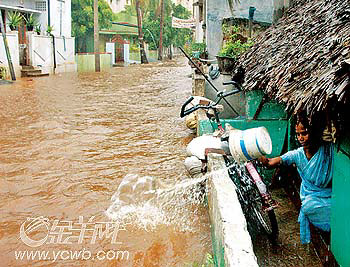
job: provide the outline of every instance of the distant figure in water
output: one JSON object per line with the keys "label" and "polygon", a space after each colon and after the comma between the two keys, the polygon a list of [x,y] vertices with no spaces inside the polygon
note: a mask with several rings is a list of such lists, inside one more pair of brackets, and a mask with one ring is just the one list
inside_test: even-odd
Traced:
{"label": "distant figure in water", "polygon": [[279,157],[271,158],[261,157],[259,160],[267,167],[273,168],[282,165],[290,165],[295,164],[302,181],[300,189],[300,196],[302,204],[300,211],[298,220],[300,224],[300,238],[302,244],[307,244],[311,242],[310,227],[310,223],[322,230],[329,232],[330,228],[331,197],[332,191],[332,183],[334,159],[334,145],[330,142],[324,142],[321,137],[322,128],[313,126],[311,127],[305,114],[302,113],[297,116],[296,129],[296,135],[301,147],[295,150],[290,151]]}

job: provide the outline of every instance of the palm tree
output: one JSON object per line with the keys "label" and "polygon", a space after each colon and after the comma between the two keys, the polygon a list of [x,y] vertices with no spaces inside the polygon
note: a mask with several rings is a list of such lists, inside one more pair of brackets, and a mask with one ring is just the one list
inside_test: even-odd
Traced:
{"label": "palm tree", "polygon": [[136,0],[134,1],[137,15],[138,29],[138,36],[139,40],[140,48],[141,64],[147,64],[148,62],[146,54],[144,47],[143,35],[142,28],[142,17],[141,4],[141,0]]}

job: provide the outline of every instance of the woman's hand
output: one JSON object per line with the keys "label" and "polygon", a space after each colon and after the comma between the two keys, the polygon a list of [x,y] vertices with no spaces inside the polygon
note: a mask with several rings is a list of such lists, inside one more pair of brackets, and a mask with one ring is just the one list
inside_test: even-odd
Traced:
{"label": "woman's hand", "polygon": [[269,158],[271,159],[264,157],[266,156],[263,156],[257,159],[265,166],[269,168],[275,168],[281,164],[282,162],[282,161],[281,157]]}
{"label": "woman's hand", "polygon": [[264,156],[263,156],[259,158],[258,157],[258,162],[259,160],[262,164],[263,165],[266,167],[268,167],[269,160],[267,160],[269,159]]}

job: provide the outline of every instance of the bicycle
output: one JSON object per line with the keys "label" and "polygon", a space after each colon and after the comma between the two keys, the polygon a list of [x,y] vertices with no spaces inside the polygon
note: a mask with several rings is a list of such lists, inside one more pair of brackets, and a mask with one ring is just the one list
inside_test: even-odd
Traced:
{"label": "bicycle", "polygon": [[[224,157],[230,178],[236,186],[236,191],[244,214],[247,220],[248,228],[249,232],[253,235],[256,231],[265,233],[273,245],[277,245],[278,233],[279,233],[277,220],[274,210],[279,205],[272,198],[256,167],[257,161],[255,160],[251,160],[245,163],[244,166],[240,166],[233,158],[233,157],[227,153],[220,152]],[[222,85],[235,85],[236,89],[228,92],[218,92],[215,100],[211,102],[202,102],[188,109],[185,108],[194,98],[192,96],[187,99],[181,108],[180,117],[184,117],[199,109],[205,110],[208,118],[216,122],[219,132],[218,136],[220,137],[222,142],[228,142],[228,131],[224,129],[219,118],[219,113],[222,108],[219,104],[221,100],[228,96],[241,92],[241,88],[233,81],[225,82]],[[205,152],[209,152],[207,148]]]}

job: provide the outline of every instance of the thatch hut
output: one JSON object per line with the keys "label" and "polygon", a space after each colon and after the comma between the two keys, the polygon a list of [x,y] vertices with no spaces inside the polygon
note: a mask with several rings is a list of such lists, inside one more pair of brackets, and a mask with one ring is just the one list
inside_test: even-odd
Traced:
{"label": "thatch hut", "polygon": [[[333,130],[332,123],[336,126],[338,135],[335,157],[333,181],[332,209],[331,224],[332,229],[331,240],[331,248],[340,266],[350,266],[350,254],[345,252],[350,250],[350,231],[348,226],[350,209],[349,200],[350,182],[349,178],[350,162],[350,117],[347,113],[350,107],[350,0],[297,0],[294,4],[278,22],[270,27],[255,39],[255,45],[246,53],[240,57],[238,67],[233,78],[241,82],[247,91],[262,90],[269,98],[274,99],[285,105],[290,114],[303,110],[309,114],[312,121],[324,123],[328,122],[328,129]],[[327,252],[325,252],[325,262],[329,259]],[[324,127],[318,130],[323,131]]]}
{"label": "thatch hut", "polygon": [[318,111],[333,110],[340,107],[349,106],[350,90],[350,8],[349,1],[339,0],[304,0],[297,3],[289,9],[285,16],[255,39],[255,44],[250,51],[240,58],[240,64],[245,73],[244,86],[247,90],[263,90],[268,96],[286,104],[287,109],[292,112],[305,110],[311,115]]}

